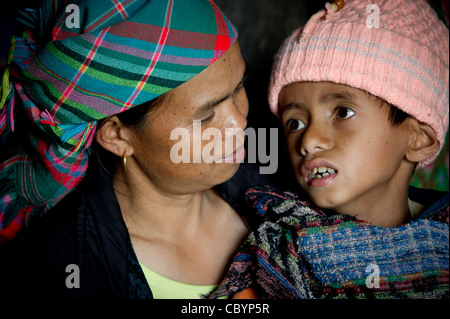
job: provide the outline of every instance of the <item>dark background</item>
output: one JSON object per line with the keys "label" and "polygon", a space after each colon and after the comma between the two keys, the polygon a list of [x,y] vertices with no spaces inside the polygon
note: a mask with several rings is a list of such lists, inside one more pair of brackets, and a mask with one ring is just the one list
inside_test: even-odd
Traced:
{"label": "dark background", "polygon": [[254,126],[272,127],[274,118],[269,109],[267,99],[267,91],[273,59],[284,39],[299,26],[304,25],[310,16],[325,6],[326,1],[276,0],[216,0],[217,4],[233,24],[237,27],[239,34],[238,39],[244,58],[248,64],[249,76],[246,86],[250,102],[251,111],[249,121],[257,120]]}
{"label": "dark background", "polygon": [[[327,1],[321,0],[215,0],[217,4],[239,31],[239,41],[244,58],[248,64],[249,77],[246,83],[246,87],[250,105],[250,110],[248,121],[248,127],[282,128],[275,116],[270,112],[267,100],[267,91],[273,59],[283,40],[293,31],[300,26],[305,24],[311,15],[324,8]],[[8,5],[4,2],[0,9],[0,73],[4,66],[9,44],[9,36],[16,31],[15,12],[18,8],[36,6],[39,0],[16,0],[8,1]],[[417,172],[412,184],[416,186],[439,189],[448,190],[448,182],[449,150],[448,139],[445,149],[435,164],[425,169]],[[286,184],[291,183],[287,179],[292,176],[284,142],[283,132],[280,128],[278,136],[279,145],[279,165],[277,177],[282,179]],[[449,0],[429,0],[442,19],[448,21],[448,14]]]}
{"label": "dark background", "polygon": [[[248,127],[278,128],[278,170],[271,182],[284,189],[293,190],[297,186],[285,146],[284,132],[277,118],[271,113],[267,99],[268,86],[273,59],[284,39],[296,29],[306,23],[310,16],[325,7],[327,1],[285,0],[215,0],[217,4],[232,23],[237,27],[239,34],[238,39],[244,59],[247,63],[249,75],[245,85],[249,101],[250,109],[248,120]],[[267,141],[269,132],[267,129]],[[267,152],[269,152],[269,146],[267,146]]]}

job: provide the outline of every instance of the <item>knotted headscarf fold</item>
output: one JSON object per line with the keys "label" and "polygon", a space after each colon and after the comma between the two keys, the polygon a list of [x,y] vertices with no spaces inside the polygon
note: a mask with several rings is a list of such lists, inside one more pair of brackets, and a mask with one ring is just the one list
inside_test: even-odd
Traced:
{"label": "knotted headscarf fold", "polygon": [[206,68],[224,54],[237,39],[237,31],[212,0],[69,0],[45,0],[38,9],[21,11],[20,20],[25,30],[23,35],[13,37],[1,88],[0,121],[0,141],[2,149],[0,156],[0,244],[13,237],[21,228],[53,207],[81,182],[87,170],[89,151],[95,132],[97,121],[150,101],[187,81]]}

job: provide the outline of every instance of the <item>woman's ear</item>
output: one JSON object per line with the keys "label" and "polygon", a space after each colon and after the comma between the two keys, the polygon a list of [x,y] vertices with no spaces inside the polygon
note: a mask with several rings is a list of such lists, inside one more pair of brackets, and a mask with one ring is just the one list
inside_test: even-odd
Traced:
{"label": "woman's ear", "polygon": [[410,131],[410,137],[408,150],[406,156],[407,159],[412,162],[421,162],[433,156],[437,151],[438,153],[440,147],[440,143],[433,129],[427,124],[419,122],[416,118],[408,118],[410,125],[409,127]]}
{"label": "woman's ear", "polygon": [[103,148],[120,157],[122,157],[124,153],[128,156],[131,156],[134,152],[131,142],[131,133],[129,129],[123,125],[123,123],[119,120],[117,116],[113,116],[107,119],[106,119],[102,126],[97,129],[96,136],[96,140]]}

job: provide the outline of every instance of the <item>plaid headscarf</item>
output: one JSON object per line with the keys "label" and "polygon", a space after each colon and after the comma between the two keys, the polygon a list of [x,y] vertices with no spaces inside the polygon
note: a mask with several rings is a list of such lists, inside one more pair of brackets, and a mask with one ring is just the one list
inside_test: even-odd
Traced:
{"label": "plaid headscarf", "polygon": [[24,35],[12,38],[7,67],[3,76],[0,110],[0,140],[2,147],[0,158],[0,244],[13,237],[23,226],[50,209],[79,184],[86,173],[90,146],[94,137],[97,121],[150,101],[187,81],[210,65],[228,50],[237,38],[237,31],[212,0],[52,0],[44,0],[42,6],[35,10],[23,10],[19,20],[25,27]]}

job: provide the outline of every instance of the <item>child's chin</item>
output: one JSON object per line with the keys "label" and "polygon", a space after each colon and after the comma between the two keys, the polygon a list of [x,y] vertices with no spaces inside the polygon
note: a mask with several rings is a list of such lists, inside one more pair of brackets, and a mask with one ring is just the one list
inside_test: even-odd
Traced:
{"label": "child's chin", "polygon": [[337,207],[337,203],[334,200],[327,197],[323,195],[317,195],[309,194],[311,198],[311,199],[316,206],[322,209],[331,210],[335,209]]}

